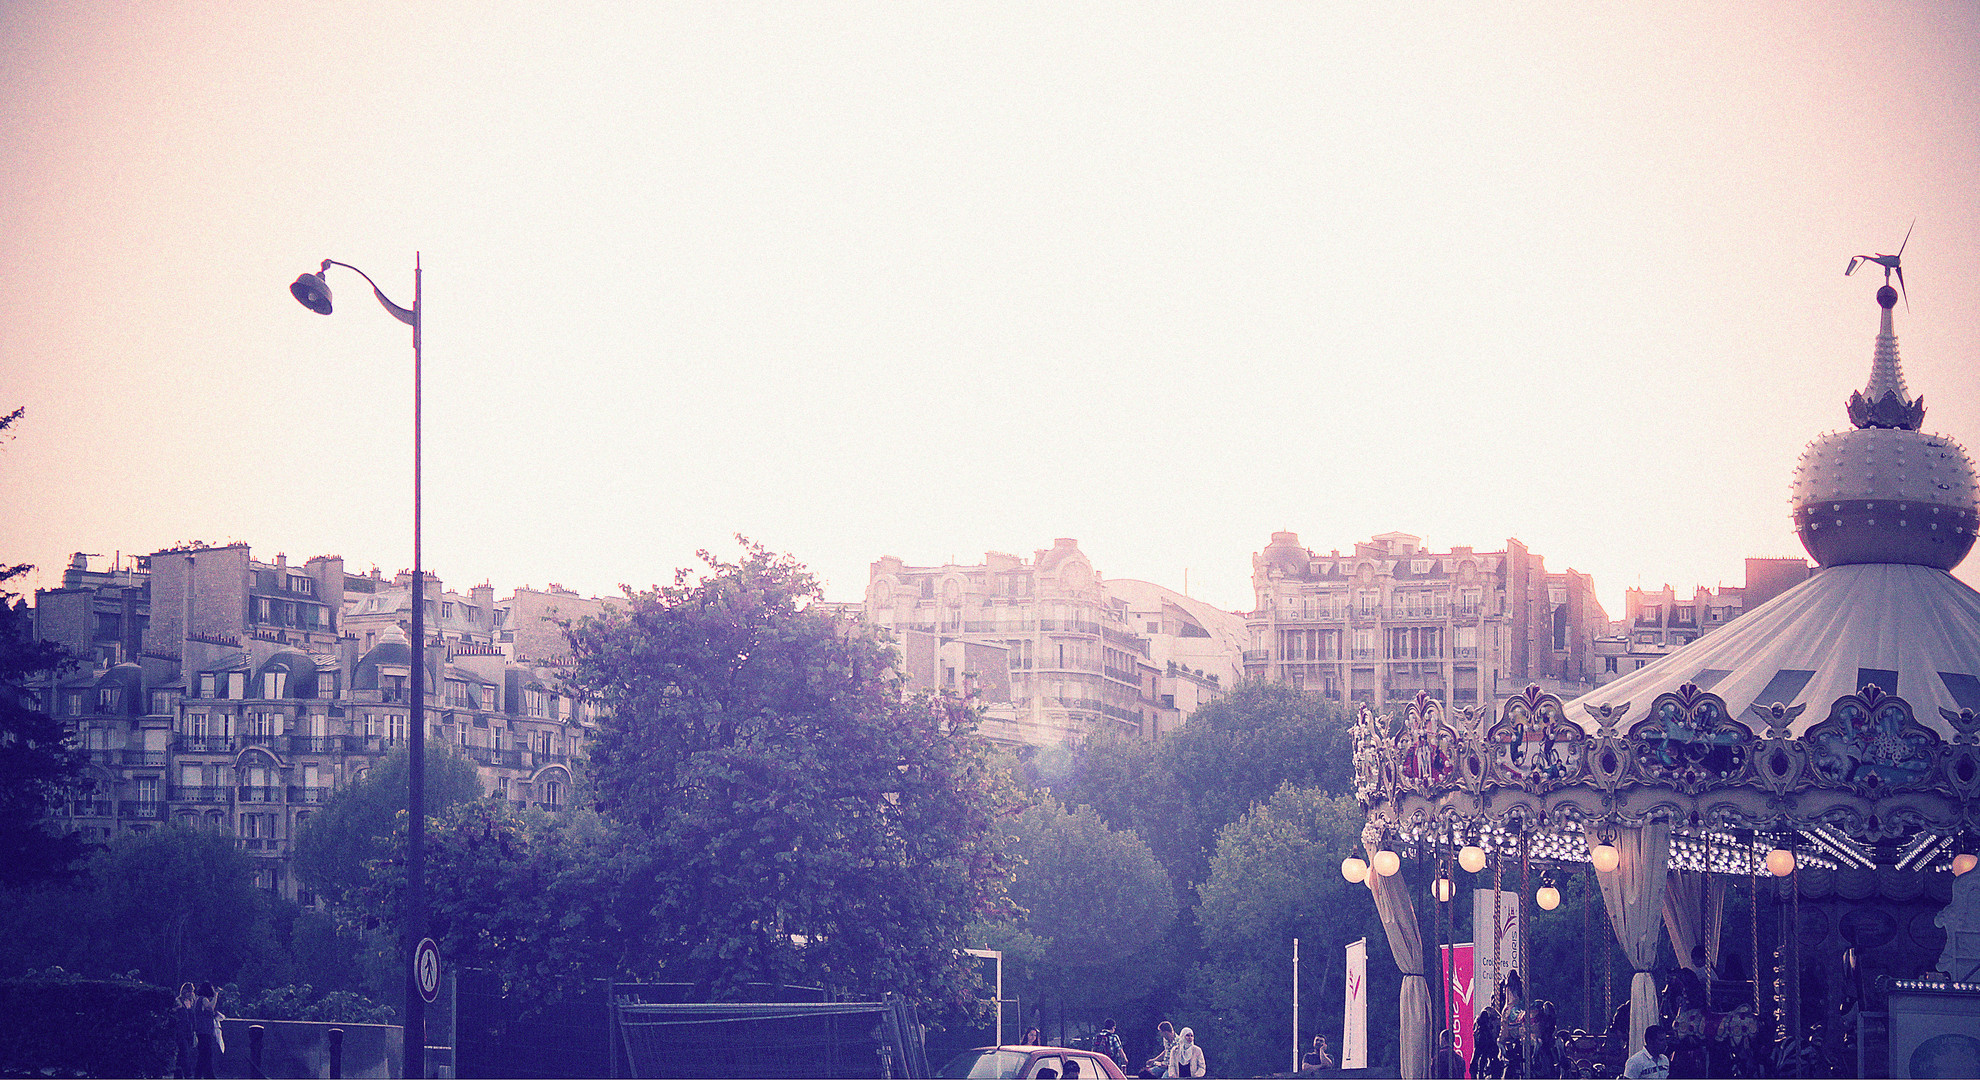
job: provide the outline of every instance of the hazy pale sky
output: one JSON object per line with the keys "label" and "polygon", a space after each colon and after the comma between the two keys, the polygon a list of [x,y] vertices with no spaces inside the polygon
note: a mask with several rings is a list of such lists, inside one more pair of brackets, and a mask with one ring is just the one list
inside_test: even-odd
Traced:
{"label": "hazy pale sky", "polygon": [[927,564],[1078,539],[1101,570],[1249,608],[1250,556],[1282,528],[1323,552],[1389,529],[1486,549],[1516,535],[1556,568],[1590,572],[1613,616],[1626,586],[1739,584],[1746,555],[1801,554],[1786,513],[1790,469],[1807,440],[1844,424],[1843,401],[1869,372],[1879,273],[1841,274],[1849,255],[1894,250],[1915,216],[1897,328],[1909,387],[1928,399],[1927,429],[1980,444],[1980,6],[1962,3],[1322,4],[77,4],[0,2],[0,410],[29,409],[0,458],[0,562],[35,561],[52,587],[69,551],[145,553],[181,540],[248,540],[259,557],[341,554],[353,570],[410,566],[410,336],[347,270],[330,271],[339,312],[324,319],[296,305],[286,285],[326,257],[358,265],[409,306],[415,250],[425,273],[426,564],[452,585],[648,586],[739,531],[810,563],[835,599],[857,598],[878,555]]}

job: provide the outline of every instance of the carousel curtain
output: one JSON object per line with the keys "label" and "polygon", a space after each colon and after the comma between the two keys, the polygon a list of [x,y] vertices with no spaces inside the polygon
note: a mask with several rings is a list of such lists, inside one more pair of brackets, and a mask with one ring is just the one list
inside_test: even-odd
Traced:
{"label": "carousel curtain", "polygon": [[1667,879],[1662,908],[1664,926],[1670,937],[1674,952],[1681,966],[1690,967],[1692,949],[1701,944],[1706,948],[1707,975],[1717,970],[1726,886],[1724,876],[1697,871],[1671,870]]}
{"label": "carousel curtain", "polygon": [[[1621,856],[1616,870],[1596,875],[1618,944],[1634,969],[1630,999],[1630,1054],[1644,1048],[1644,1032],[1660,1017],[1656,983],[1651,971],[1656,959],[1669,858],[1669,827],[1667,822],[1655,821],[1640,828],[1621,828],[1614,842]],[[1587,838],[1591,850],[1601,841],[1592,833]]]}
{"label": "carousel curtain", "polygon": [[[1401,870],[1389,877],[1382,877],[1371,868],[1368,881],[1391,952],[1402,975],[1400,991],[1400,1071],[1404,1080],[1427,1080],[1431,1076],[1430,989],[1425,973],[1422,939],[1412,900]],[[1379,844],[1367,848],[1371,863]]]}

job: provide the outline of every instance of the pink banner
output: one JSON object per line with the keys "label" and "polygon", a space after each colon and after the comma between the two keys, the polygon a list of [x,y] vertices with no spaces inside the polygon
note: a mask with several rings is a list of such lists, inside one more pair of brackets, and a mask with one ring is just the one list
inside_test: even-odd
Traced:
{"label": "pink banner", "polygon": [[1448,1013],[1455,1025],[1454,1040],[1461,1059],[1467,1063],[1465,1077],[1471,1077],[1468,1064],[1472,1057],[1475,1010],[1473,1002],[1475,990],[1473,944],[1466,943],[1440,947],[1441,965],[1447,996]]}

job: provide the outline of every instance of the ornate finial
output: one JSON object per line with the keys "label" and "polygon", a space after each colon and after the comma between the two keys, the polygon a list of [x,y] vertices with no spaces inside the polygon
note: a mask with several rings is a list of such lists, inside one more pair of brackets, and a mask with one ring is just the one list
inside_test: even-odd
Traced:
{"label": "ornate finial", "polygon": [[[1922,426],[1925,409],[1923,397],[1911,399],[1902,376],[1891,313],[1899,295],[1887,284],[1878,290],[1877,299],[1882,310],[1869,381],[1864,391],[1852,393],[1846,407],[1853,427],[1895,429],[1918,431]],[[1887,273],[1896,268],[1896,256],[1889,256],[1893,261]],[[1857,259],[1886,257],[1861,257]]]}

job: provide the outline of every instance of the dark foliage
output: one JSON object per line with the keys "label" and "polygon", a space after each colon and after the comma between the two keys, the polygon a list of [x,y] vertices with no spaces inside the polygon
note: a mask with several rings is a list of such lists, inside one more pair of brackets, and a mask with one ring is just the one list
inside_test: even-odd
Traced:
{"label": "dark foliage", "polygon": [[176,1050],[169,1026],[173,993],[163,988],[134,981],[85,979],[68,975],[58,970],[27,978],[0,980],[0,1050],[0,1076],[163,1076],[170,1070]]}

